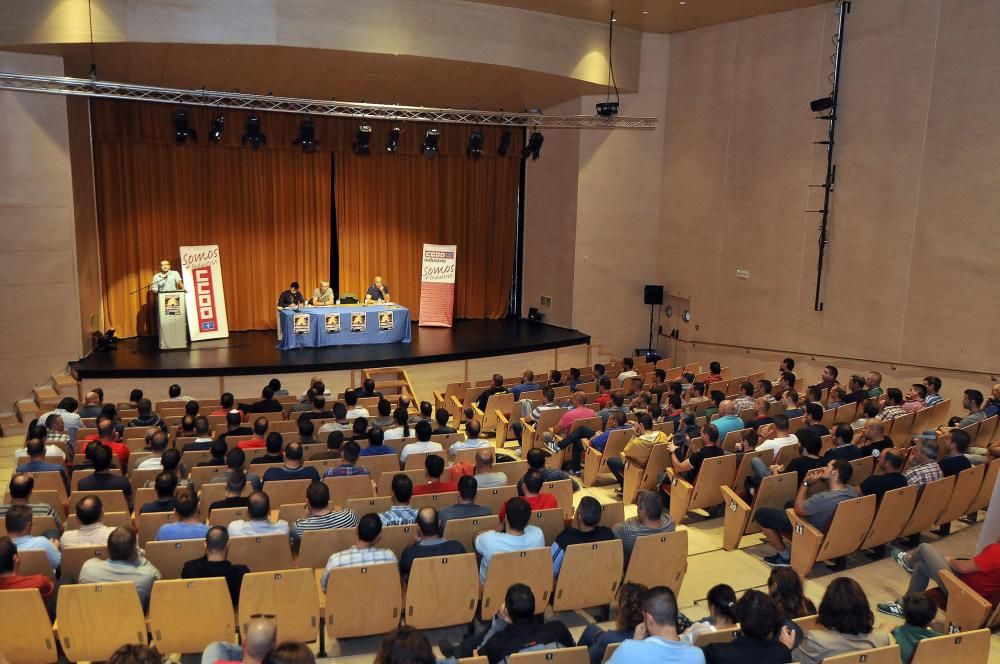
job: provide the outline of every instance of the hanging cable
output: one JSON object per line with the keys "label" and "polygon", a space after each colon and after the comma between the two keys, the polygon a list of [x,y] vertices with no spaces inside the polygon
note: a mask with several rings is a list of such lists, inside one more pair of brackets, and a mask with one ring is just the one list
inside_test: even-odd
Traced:
{"label": "hanging cable", "polygon": [[92,0],[88,0],[88,14],[89,26],[90,48],[90,77],[92,81],[97,81],[97,71],[95,50],[94,37],[93,23]]}
{"label": "hanging cable", "polygon": [[[620,96],[614,76],[613,63],[613,29],[616,21],[613,10],[610,15],[609,26],[609,34],[608,63],[609,67],[607,83],[606,98],[605,102],[596,104],[596,112],[598,116],[609,117],[616,115],[618,113],[620,105]],[[610,94],[613,85],[616,97],[616,102],[610,102]]]}

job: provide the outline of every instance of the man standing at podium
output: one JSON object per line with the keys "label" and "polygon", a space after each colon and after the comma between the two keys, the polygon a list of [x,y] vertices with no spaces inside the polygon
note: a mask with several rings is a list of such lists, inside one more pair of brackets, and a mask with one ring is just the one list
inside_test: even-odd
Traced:
{"label": "man standing at podium", "polygon": [[184,287],[181,276],[177,271],[173,270],[169,260],[161,260],[160,265],[160,271],[153,276],[150,286],[150,290],[154,293],[177,291],[183,291]]}
{"label": "man standing at podium", "polygon": [[365,296],[365,304],[369,304],[373,302],[389,302],[389,288],[384,284],[381,276],[376,276],[374,281],[368,289]]}

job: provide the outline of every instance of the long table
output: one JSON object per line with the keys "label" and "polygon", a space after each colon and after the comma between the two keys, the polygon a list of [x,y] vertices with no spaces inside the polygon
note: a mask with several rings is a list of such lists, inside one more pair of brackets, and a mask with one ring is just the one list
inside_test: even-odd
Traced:
{"label": "long table", "polygon": [[411,342],[411,327],[410,312],[407,308],[396,305],[338,305],[323,307],[306,307],[299,309],[283,309],[279,311],[280,336],[277,348],[282,350],[311,347]]}

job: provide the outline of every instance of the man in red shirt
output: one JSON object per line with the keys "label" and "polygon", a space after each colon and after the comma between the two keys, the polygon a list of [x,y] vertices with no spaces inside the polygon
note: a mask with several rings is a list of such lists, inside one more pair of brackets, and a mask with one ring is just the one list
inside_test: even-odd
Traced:
{"label": "man in red shirt", "polygon": [[233,394],[227,392],[220,395],[220,408],[208,414],[211,416],[224,416],[233,411],[239,412],[244,421],[247,417],[247,413],[243,409],[236,406]]}
{"label": "man in red shirt", "polygon": [[259,417],[254,421],[253,428],[253,435],[251,439],[239,442],[237,446],[241,449],[245,450],[249,449],[266,448],[266,439],[269,423],[265,417]]}
{"label": "man in red shirt", "polygon": [[[559,507],[558,503],[554,495],[549,493],[542,493],[543,480],[543,476],[540,470],[535,469],[531,469],[522,477],[523,496],[524,500],[528,502],[533,512],[546,509],[554,509]],[[499,518],[502,523],[505,519],[506,504],[500,509]]]}
{"label": "man in red shirt", "polygon": [[596,400],[596,402],[600,408],[605,408],[610,402],[612,394],[612,385],[610,377],[602,376],[598,381],[597,387],[599,395]]}
{"label": "man in red shirt", "polygon": [[413,487],[413,495],[422,495],[453,492],[458,492],[457,483],[453,482],[440,481],[445,468],[445,462],[443,458],[430,453],[425,459],[425,468],[429,479],[427,483]]}
{"label": "man in red shirt", "polygon": [[17,547],[9,537],[3,536],[0,540],[0,590],[24,589],[37,588],[44,601],[51,597],[54,589],[53,583],[46,577],[42,575],[29,575],[25,576],[17,574],[20,563],[20,559],[17,553]]}
{"label": "man in red shirt", "polygon": [[[897,564],[912,575],[907,593],[925,591],[931,579],[938,583],[938,590],[946,595],[948,590],[940,581],[939,572],[946,569],[955,573],[960,580],[985,599],[995,605],[1000,598],[1000,540],[985,547],[982,551],[970,558],[958,558],[941,554],[929,544],[925,543],[910,552],[893,548],[889,551]],[[876,605],[879,611],[894,616],[903,617],[901,603],[898,599],[894,602]]]}
{"label": "man in red shirt", "polygon": [[114,420],[103,418],[97,422],[98,436],[98,441],[110,448],[118,461],[123,473],[128,469],[128,461],[130,453],[127,445],[121,442],[115,427]]}

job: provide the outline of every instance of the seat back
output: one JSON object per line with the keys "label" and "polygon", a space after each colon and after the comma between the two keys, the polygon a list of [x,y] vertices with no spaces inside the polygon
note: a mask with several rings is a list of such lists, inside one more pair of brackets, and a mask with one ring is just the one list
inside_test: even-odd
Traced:
{"label": "seat back", "polygon": [[278,641],[313,642],[319,638],[320,622],[320,611],[319,592],[313,569],[284,569],[278,571],[256,572],[245,575],[241,587],[238,617],[241,633],[246,634],[251,615],[264,614],[277,616]]}
{"label": "seat back", "polygon": [[186,562],[199,558],[205,553],[205,539],[189,539],[188,540],[150,541],[145,548],[146,559],[161,572],[163,579],[181,579],[181,571]]}
{"label": "seat back", "polygon": [[443,459],[447,467],[449,460],[447,451],[430,451],[428,452],[415,452],[407,455],[406,461],[404,466],[404,470],[416,470],[425,468],[425,461],[428,456],[437,456]]}
{"label": "seat back", "polygon": [[786,467],[795,458],[800,457],[800,452],[799,445],[793,444],[781,447],[778,451],[775,457],[774,463]]}
{"label": "seat back", "polygon": [[753,474],[752,465],[752,458],[760,458],[766,465],[770,466],[773,462],[773,451],[768,448],[767,450],[744,452],[741,458],[731,486],[735,490],[740,490],[744,485],[747,477],[749,477]]}
{"label": "seat back", "polygon": [[553,571],[551,555],[548,548],[535,548],[526,550],[500,553],[494,555],[491,559],[485,584],[483,588],[481,606],[481,619],[487,621],[499,610],[503,603],[507,590],[515,583],[524,583],[530,587],[535,597],[535,613],[540,614],[544,612],[549,603],[552,589]]}
{"label": "seat back", "polygon": [[553,597],[553,610],[557,612],[583,609],[599,606],[610,605],[621,582],[624,564],[624,554],[621,540],[613,539],[608,541],[570,545],[566,549]]}
{"label": "seat back", "polygon": [[688,509],[708,507],[720,504],[723,500],[720,487],[731,485],[735,476],[737,463],[737,456],[729,453],[722,456],[706,459],[702,464],[695,482],[691,500]]}
{"label": "seat back", "polygon": [[32,473],[34,480],[33,490],[47,490],[56,491],[60,498],[65,501],[68,496],[65,485],[62,478],[62,473],[55,471],[39,472]]}
{"label": "seat back", "polygon": [[477,560],[475,552],[458,555],[417,558],[413,563],[407,585],[404,614],[407,624],[419,629],[431,629],[469,623],[474,619],[480,588]]}
{"label": "seat back", "polygon": [[563,511],[564,515],[567,519],[572,518],[574,514],[573,499],[573,480],[569,479],[561,480],[543,483],[542,493],[549,493],[555,496],[558,505]]}
{"label": "seat back", "polygon": [[624,522],[625,518],[624,505],[622,502],[615,502],[602,505],[602,515],[599,525],[611,528],[616,525]]}
{"label": "seat back", "polygon": [[559,534],[564,530],[565,524],[565,519],[563,511],[557,508],[532,511],[530,525],[533,525],[541,529],[544,535],[546,544],[551,545]]}
{"label": "seat back", "polygon": [[916,506],[901,533],[901,537],[909,536],[929,529],[937,522],[937,518],[941,515],[952,493],[956,480],[956,476],[951,476],[926,484],[922,489]]}
{"label": "seat back", "polygon": [[459,493],[453,492],[436,493],[432,494],[414,495],[411,500],[411,506],[418,510],[424,507],[433,507],[439,510],[456,504],[459,499]]}
{"label": "seat back", "polygon": [[87,546],[77,546],[65,547],[62,552],[61,577],[64,583],[75,582],[79,577],[80,572],[84,563],[94,557],[104,560],[108,559],[108,550],[107,545],[89,545]]}
{"label": "seat back", "polygon": [[694,640],[694,645],[699,648],[703,648],[709,645],[717,643],[728,643],[734,640],[739,632],[739,627],[734,627],[708,632],[702,632],[697,635]]}
{"label": "seat back", "polygon": [[354,498],[347,501],[346,507],[352,510],[360,517],[369,513],[380,513],[388,510],[392,504],[392,496],[378,496],[367,498]]}
{"label": "seat back", "polygon": [[994,459],[987,465],[984,478],[978,490],[969,507],[969,512],[972,513],[984,509],[989,505],[994,487],[1000,474],[1000,459]]}
{"label": "seat back", "polygon": [[327,633],[330,638],[345,638],[386,633],[398,627],[402,609],[402,593],[398,565],[394,563],[380,563],[376,564],[331,569],[326,594],[326,615]]}
{"label": "seat back", "polygon": [[998,422],[1000,422],[1000,416],[995,415],[981,421],[981,425],[977,433],[976,437],[973,441],[972,446],[986,448],[996,433]]}
{"label": "seat back", "polygon": [[0,641],[3,645],[2,651],[9,664],[54,664],[59,660],[55,636],[44,603],[38,590],[32,588],[6,590],[0,593],[0,615],[4,616],[0,623]]}
{"label": "seat back", "polygon": [[172,523],[176,522],[176,514],[173,512],[151,512],[137,514],[138,528],[138,541],[140,547],[145,547],[148,542],[155,539],[157,533],[160,527],[168,523]]}
{"label": "seat back", "polygon": [[887,544],[895,539],[900,533],[912,514],[918,498],[918,486],[911,485],[889,491],[884,494],[875,517],[868,532],[859,548],[866,549]]}
{"label": "seat back", "polygon": [[45,551],[40,549],[34,549],[30,550],[22,550],[17,553],[20,560],[19,570],[19,574],[24,576],[35,575],[42,575],[55,582],[55,573]]}
{"label": "seat back", "polygon": [[476,504],[488,507],[494,514],[498,514],[500,510],[509,499],[517,496],[517,489],[516,485],[507,485],[509,486],[496,487],[478,490],[475,499]]}
{"label": "seat back", "polygon": [[147,644],[147,627],[134,582],[121,582],[65,585],[60,588],[57,601],[57,619],[59,631],[59,639],[67,659],[74,662],[87,661],[106,661],[121,644],[128,643]]}
{"label": "seat back", "polygon": [[270,504],[272,508],[277,508],[284,504],[301,503],[306,500],[306,491],[311,482],[309,479],[295,479],[291,480],[269,481],[264,486],[264,491],[268,496],[270,500]]}
{"label": "seat back", "polygon": [[360,456],[357,462],[357,465],[367,468],[369,471],[371,479],[377,482],[380,477],[383,473],[398,472],[400,467],[399,456],[394,454],[381,454],[383,455]]}
{"label": "seat back", "polygon": [[588,647],[582,646],[575,647],[532,651],[513,654],[507,658],[508,664],[590,664]]}
{"label": "seat back", "polygon": [[816,560],[826,560],[849,554],[858,550],[862,541],[869,530],[875,515],[876,499],[874,495],[870,495],[843,501],[839,503],[827,529],[826,536],[816,556]]}
{"label": "seat back", "polygon": [[870,456],[863,456],[849,462],[852,468],[852,472],[849,484],[852,486],[858,486],[871,475],[874,469],[874,457]]}
{"label": "seat back", "polygon": [[232,508],[217,508],[211,511],[208,521],[209,526],[221,526],[228,527],[234,520],[246,520],[248,516],[248,507],[234,507]]}
{"label": "seat back", "polygon": [[231,537],[230,542],[229,560],[233,563],[247,565],[252,572],[289,569],[293,567],[290,546],[288,536],[279,533],[268,535]]}
{"label": "seat back", "polygon": [[391,484],[395,475],[402,474],[409,476],[415,486],[426,483],[427,481],[427,474],[425,469],[421,468],[419,469],[410,469],[402,471],[389,472],[385,472],[381,474],[377,482],[377,495],[382,496],[392,496]]}
{"label": "seat back", "polygon": [[347,501],[354,498],[365,498],[374,496],[374,488],[370,476],[364,475],[332,477],[323,478],[323,482],[329,487],[331,504],[337,509],[341,509],[347,505]]}
{"label": "seat back", "polygon": [[95,495],[101,499],[104,511],[109,512],[130,512],[129,508],[123,491],[117,490],[85,492],[77,490],[70,494],[68,505],[68,513],[75,513],[77,502],[87,495]]}
{"label": "seat back", "polygon": [[900,660],[900,650],[899,645],[895,645],[881,647],[867,650],[857,651],[829,657],[823,659],[823,664],[899,664]]}
{"label": "seat back", "polygon": [[417,535],[419,531],[419,527],[415,524],[407,524],[403,525],[386,526],[382,529],[379,541],[379,546],[383,548],[387,548],[393,551],[398,559],[400,558],[404,549],[417,541]]}
{"label": "seat back", "polygon": [[[104,525],[112,527],[131,527],[133,524],[131,514],[124,512],[104,512],[101,517],[101,521]],[[81,528],[81,523],[75,513],[68,515],[65,528],[66,531],[75,530]],[[35,521],[41,517],[36,516]]]}
{"label": "seat back", "polygon": [[294,561],[294,568],[319,569],[324,568],[329,558],[333,554],[350,548],[357,540],[357,528],[336,528],[334,529],[313,530],[303,532],[298,553]]}
{"label": "seat back", "polygon": [[990,629],[979,629],[977,630],[944,635],[920,640],[917,643],[909,664],[939,664],[943,662],[964,662],[968,664],[984,663],[989,659],[990,643]]}
{"label": "seat back", "polygon": [[946,505],[936,521],[939,525],[947,523],[971,512],[971,507],[982,485],[986,470],[986,465],[976,465],[959,473],[956,480],[954,487]]}
{"label": "seat back", "polygon": [[688,542],[688,530],[681,528],[674,532],[643,536],[636,539],[624,578],[624,582],[642,584],[650,588],[662,585],[671,588],[675,595],[679,594],[684,575],[687,568]]}
{"label": "seat back", "polygon": [[495,515],[486,515],[488,516],[457,519],[449,519],[445,526],[444,539],[458,541],[465,547],[466,551],[474,551],[474,541],[479,534],[488,530],[497,530],[499,526],[499,517]]}
{"label": "seat back", "polygon": [[176,580],[161,580],[153,584],[150,599],[149,620],[152,643],[161,653],[201,653],[210,642],[230,640],[235,633],[235,625],[232,602],[225,577]]}

